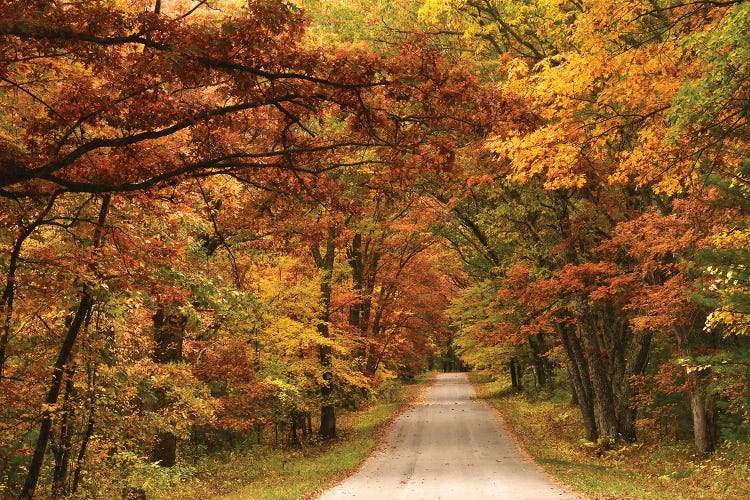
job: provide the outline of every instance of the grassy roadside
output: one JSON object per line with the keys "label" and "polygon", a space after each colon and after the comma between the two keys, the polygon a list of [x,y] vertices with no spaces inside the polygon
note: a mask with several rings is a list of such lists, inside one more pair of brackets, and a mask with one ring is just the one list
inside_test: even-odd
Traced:
{"label": "grassy roadside", "polygon": [[590,498],[605,499],[633,498],[638,499],[727,499],[750,498],[750,442],[726,442],[709,458],[703,458],[694,453],[690,442],[667,443],[660,440],[657,432],[647,429],[639,429],[643,441],[598,456],[584,442],[579,410],[562,401],[534,401],[523,395],[512,394],[504,384],[487,381],[473,372],[470,377],[479,399],[486,399],[501,413],[508,428],[536,462],[561,484]]}
{"label": "grassy roadside", "polygon": [[405,406],[415,399],[428,377],[424,377],[411,384],[403,385],[392,402],[377,402],[365,409],[355,412],[339,412],[337,423],[340,437],[332,443],[310,444],[298,450],[286,450],[268,446],[249,446],[237,451],[204,455],[190,468],[191,473],[177,484],[151,484],[147,489],[148,498],[191,499],[201,498],[246,499],[289,499],[312,498],[317,493],[334,484],[354,470],[373,451],[380,435]]}

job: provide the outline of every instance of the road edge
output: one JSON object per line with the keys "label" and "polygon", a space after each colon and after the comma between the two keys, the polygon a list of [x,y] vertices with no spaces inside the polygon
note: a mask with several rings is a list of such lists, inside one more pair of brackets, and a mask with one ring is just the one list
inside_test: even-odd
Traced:
{"label": "road edge", "polygon": [[519,438],[511,430],[501,410],[492,402],[491,398],[478,398],[475,385],[468,376],[468,372],[464,372],[467,381],[471,386],[474,391],[476,401],[486,405],[494,412],[502,428],[513,441],[516,447],[524,458],[532,464],[555,484],[567,493],[581,500],[589,499],[581,493],[571,489],[569,485],[563,483],[538,463],[525,447]]}
{"label": "road edge", "polygon": [[388,421],[373,431],[372,435],[375,441],[372,451],[355,466],[343,471],[338,472],[332,476],[332,482],[323,489],[315,491],[304,497],[304,500],[314,500],[319,498],[327,491],[336,487],[351,476],[361,470],[368,461],[383,450],[387,435],[397,419],[409,408],[418,404],[420,400],[424,398],[424,394],[434,383],[436,378],[434,373],[430,373],[425,381],[417,384],[414,388],[415,392],[412,396],[402,402],[394,411]]}

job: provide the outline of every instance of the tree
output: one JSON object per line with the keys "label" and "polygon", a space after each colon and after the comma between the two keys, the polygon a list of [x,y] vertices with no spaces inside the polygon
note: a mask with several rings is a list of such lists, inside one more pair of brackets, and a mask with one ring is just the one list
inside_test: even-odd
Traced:
{"label": "tree", "polygon": [[[601,250],[619,239],[618,234],[633,221],[655,224],[657,219],[646,215],[655,209],[667,217],[685,197],[698,205],[712,206],[718,198],[701,195],[704,181],[728,171],[724,165],[740,165],[744,122],[732,121],[743,105],[728,105],[726,114],[707,112],[706,102],[727,103],[744,93],[743,86],[727,72],[726,60],[744,72],[743,52],[738,47],[738,29],[746,20],[738,5],[621,3],[425,2],[423,17],[445,24],[472,37],[481,55],[494,60],[496,71],[489,76],[532,105],[538,114],[530,127],[489,140],[488,147],[494,154],[495,172],[488,185],[510,182],[518,192],[539,193],[536,215],[516,229],[527,249],[547,247],[537,258],[524,261],[527,271],[519,275],[526,292],[512,294],[529,328],[536,323],[555,332],[563,348],[573,392],[580,403],[588,439],[599,438],[606,447],[620,439],[635,439],[633,402],[637,391],[630,381],[644,372],[654,338],[661,343],[664,334],[682,344],[681,359],[694,359],[695,331],[700,331],[701,315],[688,314],[694,322],[674,330],[676,320],[661,324],[661,330],[644,328],[639,318],[655,318],[662,314],[654,301],[642,302],[643,292],[671,294],[676,311],[702,311],[697,302],[674,290],[706,275],[687,264],[675,274],[639,274],[635,270],[657,265],[643,254],[624,256],[622,250],[604,255]],[[713,448],[706,432],[702,394],[710,378],[695,379],[695,362],[685,364],[692,386],[696,441],[701,452]],[[683,249],[664,253],[660,266],[684,259]],[[527,208],[511,197],[502,202],[523,213]],[[712,40],[705,54],[691,40]],[[717,124],[720,115],[733,124],[725,129]],[[709,233],[713,224],[710,218],[699,218]],[[536,220],[553,229],[540,232]],[[718,90],[718,81],[734,82]],[[513,250],[511,261],[524,253]],[[722,41],[710,34],[721,31]],[[727,144],[726,155],[717,151]],[[505,228],[503,219],[493,223]]]}
{"label": "tree", "polygon": [[[91,313],[93,305],[93,292],[88,285],[83,284],[80,294],[80,298],[71,320],[67,327],[63,340],[54,365],[54,370],[45,401],[47,409],[43,410],[39,432],[32,459],[24,486],[20,494],[21,498],[32,498],[36,487],[50,435],[52,424],[52,409],[57,403],[62,388],[66,368],[68,364],[77,339]],[[101,247],[104,234],[104,226],[109,209],[111,198],[108,194],[101,200],[101,206],[91,240],[94,249]]]}

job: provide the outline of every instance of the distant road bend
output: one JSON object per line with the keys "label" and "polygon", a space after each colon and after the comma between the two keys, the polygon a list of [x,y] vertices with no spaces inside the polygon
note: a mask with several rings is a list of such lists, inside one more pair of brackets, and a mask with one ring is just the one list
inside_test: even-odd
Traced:
{"label": "distant road bend", "polygon": [[508,436],[492,409],[474,399],[474,392],[464,374],[440,374],[426,393],[426,402],[411,406],[396,421],[390,430],[382,449],[369,458],[358,472],[321,496],[321,500],[362,499],[393,500],[399,499],[418,500],[450,499],[461,500],[494,499],[498,500],[515,499],[573,499],[577,497],[561,489],[520,453],[512,438]]}

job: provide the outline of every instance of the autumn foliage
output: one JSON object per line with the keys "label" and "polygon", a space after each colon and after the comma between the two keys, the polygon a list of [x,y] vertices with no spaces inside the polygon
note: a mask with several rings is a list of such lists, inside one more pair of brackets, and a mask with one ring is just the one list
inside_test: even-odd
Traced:
{"label": "autumn foliage", "polygon": [[47,2],[7,0],[0,7],[0,392],[0,496],[63,498],[109,484],[114,495],[139,486],[137,473],[150,464],[179,465],[184,446],[221,447],[252,438],[288,447],[337,436],[336,411],[358,407],[398,377],[410,377],[457,350],[465,364],[510,378],[514,390],[568,388],[582,415],[581,435],[604,449],[639,439],[639,428],[683,414],[699,451],[709,453],[725,438],[747,433],[749,280],[748,263],[748,106],[750,9],[746,2],[450,1],[326,4],[272,0]]}
{"label": "autumn foliage", "polygon": [[498,66],[492,76],[504,90],[523,99],[538,118],[531,126],[487,139],[484,156],[470,158],[473,176],[483,181],[442,195],[441,203],[453,213],[459,227],[447,235],[483,281],[480,297],[467,292],[458,307],[481,307],[471,320],[460,309],[453,313],[462,326],[464,350],[481,364],[509,369],[515,389],[521,389],[525,371],[518,373],[518,364],[529,367],[535,384],[549,385],[545,361],[560,363],[582,414],[586,437],[604,447],[637,439],[637,423],[675,417],[677,394],[687,404],[697,449],[710,453],[722,432],[735,436],[747,420],[747,375],[743,368],[747,338],[742,305],[747,297],[744,259],[738,251],[746,226],[747,99],[747,51],[748,12],[746,3],[604,2],[425,2],[421,12],[424,20],[463,32],[468,46]]}

